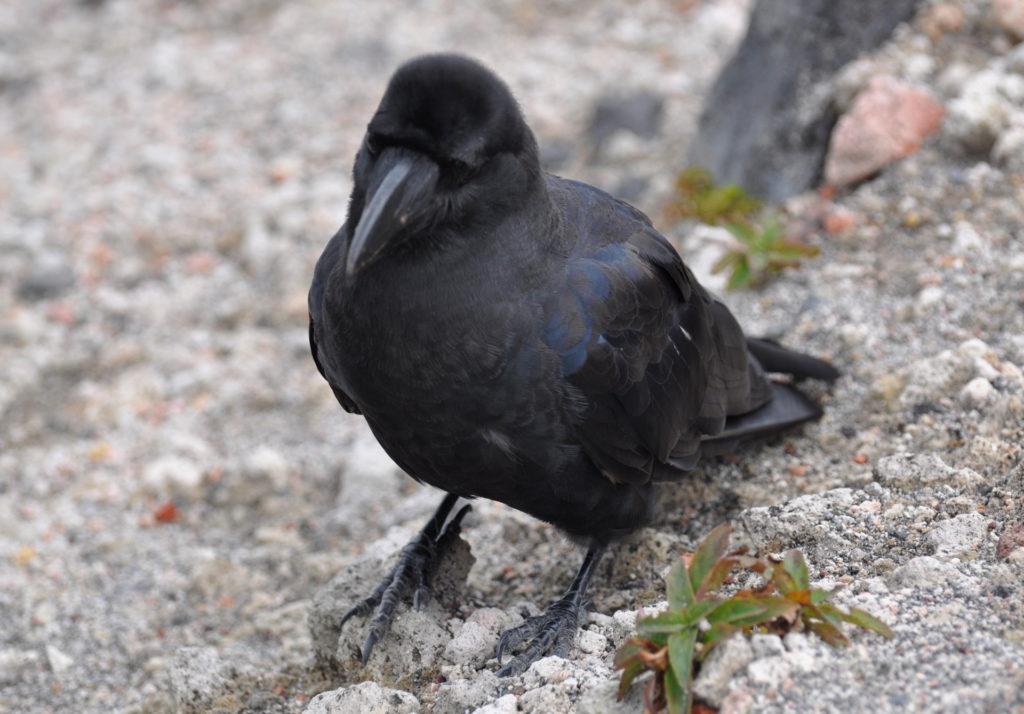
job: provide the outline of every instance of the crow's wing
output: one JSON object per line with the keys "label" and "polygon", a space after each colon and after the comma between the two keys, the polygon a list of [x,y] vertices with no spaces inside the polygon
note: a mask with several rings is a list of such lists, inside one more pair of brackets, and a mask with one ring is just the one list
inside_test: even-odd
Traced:
{"label": "crow's wing", "polygon": [[316,338],[317,324],[322,324],[323,316],[323,300],[326,283],[331,270],[337,264],[342,252],[346,245],[345,226],[344,226],[331,238],[317,262],[308,296],[309,322],[309,341],[314,362],[318,370],[330,386],[338,401],[347,412],[361,414],[360,409],[353,399],[347,394],[327,374],[320,355]]}
{"label": "crow's wing", "polygon": [[691,469],[699,459],[701,438],[721,432],[727,417],[756,409],[770,399],[769,386],[755,360],[748,358],[744,335],[732,315],[699,285],[675,251],[639,211],[578,183],[576,191],[586,191],[586,216],[570,215],[582,232],[566,267],[565,288],[548,308],[544,341],[560,356],[562,375],[586,398],[586,410],[575,434],[590,457],[609,478],[621,482],[646,482],[659,463],[678,469]]}

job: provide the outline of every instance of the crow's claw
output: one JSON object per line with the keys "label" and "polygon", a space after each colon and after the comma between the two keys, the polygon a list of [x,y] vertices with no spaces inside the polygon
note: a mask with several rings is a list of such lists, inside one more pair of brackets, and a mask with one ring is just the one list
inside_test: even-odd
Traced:
{"label": "crow's claw", "polygon": [[461,528],[461,521],[472,507],[467,504],[444,526],[444,522],[457,498],[449,495],[431,520],[412,541],[403,548],[398,561],[372,593],[345,613],[341,620],[341,627],[353,616],[365,616],[373,612],[367,635],[360,651],[360,658],[363,664],[367,663],[374,647],[386,633],[394,617],[399,602],[411,592],[414,606],[417,610],[426,605],[431,597],[430,582],[441,557],[457,539]]}
{"label": "crow's claw", "polygon": [[532,663],[547,655],[566,657],[569,653],[579,625],[580,615],[585,609],[586,604],[573,592],[555,602],[541,615],[527,618],[525,622],[503,633],[499,639],[495,655],[500,664],[505,651],[514,649],[529,638],[529,643],[523,651],[498,670],[497,676],[501,677],[518,675],[526,671]]}

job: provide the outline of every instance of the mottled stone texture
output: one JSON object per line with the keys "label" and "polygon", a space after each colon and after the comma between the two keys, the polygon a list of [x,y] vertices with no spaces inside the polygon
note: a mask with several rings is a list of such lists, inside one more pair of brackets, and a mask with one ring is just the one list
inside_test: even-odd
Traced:
{"label": "mottled stone texture", "polygon": [[911,18],[919,0],[759,0],[752,14],[747,36],[716,82],[701,117],[699,134],[691,148],[690,163],[707,167],[719,181],[740,183],[754,194],[776,201],[815,186],[821,177],[829,137],[837,117],[831,101],[827,82],[840,67],[884,42],[898,24]]}

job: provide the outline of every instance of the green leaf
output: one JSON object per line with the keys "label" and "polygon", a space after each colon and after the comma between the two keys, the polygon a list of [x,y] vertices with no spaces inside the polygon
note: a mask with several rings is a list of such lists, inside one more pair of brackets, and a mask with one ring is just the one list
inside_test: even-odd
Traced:
{"label": "green leaf", "polygon": [[757,241],[757,235],[755,231],[751,226],[740,223],[729,223],[726,227],[733,236],[742,243],[755,248]]}
{"label": "green leaf", "polygon": [[712,648],[737,632],[739,628],[726,623],[715,623],[707,630],[700,632],[699,638],[704,647],[701,653],[701,660],[705,658]]}
{"label": "green leaf", "polygon": [[826,621],[841,631],[842,629],[843,613],[835,606],[828,603],[823,603],[819,605],[812,605],[806,608],[809,611],[821,619]]}
{"label": "green leaf", "polygon": [[821,589],[812,589],[810,592],[810,602],[815,605],[820,605],[827,602],[834,594],[834,591],[828,591]]}
{"label": "green leaf", "polygon": [[782,257],[798,258],[803,257],[814,257],[820,253],[820,248],[795,241],[780,241],[772,246],[772,252]]}
{"label": "green leaf", "polygon": [[834,647],[840,647],[848,645],[849,641],[843,633],[837,628],[826,621],[816,620],[804,619],[807,626],[827,643]]}
{"label": "green leaf", "polygon": [[671,634],[679,631],[688,625],[683,616],[684,611],[676,610],[675,609],[649,617],[641,618],[637,623],[637,629],[640,634],[644,635]]}
{"label": "green leaf", "polygon": [[[670,636],[668,644],[669,666],[670,671],[666,672],[665,683],[666,693],[670,712],[676,711],[685,714],[689,712],[692,698],[692,673],[694,653],[697,632],[695,628],[691,628],[687,631]],[[676,685],[670,689],[676,690],[669,696],[670,684]],[[677,708],[673,709],[673,701]]]}
{"label": "green leaf", "polygon": [[663,686],[667,707],[669,714],[689,714],[689,710],[687,706],[685,694],[674,677],[670,676],[666,673]]}
{"label": "green leaf", "polygon": [[802,553],[798,550],[788,550],[781,565],[793,580],[797,588],[801,590],[808,590],[810,587],[809,570],[805,559]]}
{"label": "green leaf", "polygon": [[866,611],[856,608],[851,608],[848,613],[841,613],[842,619],[856,626],[875,632],[887,638],[892,637],[894,632],[883,622]]}
{"label": "green leaf", "polygon": [[743,257],[742,253],[735,251],[731,251],[726,253],[718,260],[714,263],[711,269],[711,274],[717,274],[723,271],[727,268],[733,265]]}
{"label": "green leaf", "polygon": [[695,625],[718,605],[719,601],[715,599],[703,599],[696,602],[682,612],[682,621],[689,626]]}
{"label": "green leaf", "polygon": [[635,678],[645,671],[645,667],[642,662],[638,661],[630,664],[624,668],[620,679],[617,696],[620,700],[624,698],[632,685]]}
{"label": "green leaf", "polygon": [[680,560],[671,569],[668,577],[667,586],[669,604],[671,610],[680,610],[694,603],[695,596],[685,564]]}
{"label": "green leaf", "polygon": [[727,282],[726,288],[729,290],[734,290],[745,286],[751,282],[751,272],[749,263],[746,256],[740,256],[733,268],[733,271]]}
{"label": "green leaf", "polygon": [[701,541],[693,555],[689,568],[689,578],[693,592],[699,590],[705,578],[711,571],[715,565],[725,554],[727,550],[732,527],[727,524],[721,524],[708,533]]}
{"label": "green leaf", "polygon": [[792,615],[799,606],[795,603],[776,596],[761,596],[759,597],[735,597],[720,604],[717,608],[707,615],[707,620],[712,624],[724,623],[738,627],[744,627],[761,624],[765,624],[783,616]]}
{"label": "green leaf", "polygon": [[618,649],[615,654],[613,662],[614,667],[618,669],[626,666],[644,650],[641,641],[635,638],[633,638],[623,643]]}
{"label": "green leaf", "polygon": [[771,580],[781,594],[786,595],[802,589],[797,586],[792,576],[787,572],[785,568],[779,565],[775,565],[772,570],[771,576]]}
{"label": "green leaf", "polygon": [[737,559],[733,558],[722,558],[716,562],[712,568],[704,578],[699,586],[695,595],[698,601],[702,600],[720,587],[733,569],[738,563]]}

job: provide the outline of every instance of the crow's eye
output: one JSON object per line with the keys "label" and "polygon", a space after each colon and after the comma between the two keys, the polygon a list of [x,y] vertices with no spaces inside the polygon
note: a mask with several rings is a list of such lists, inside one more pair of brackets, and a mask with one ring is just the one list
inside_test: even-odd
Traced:
{"label": "crow's eye", "polygon": [[449,159],[444,162],[445,173],[452,183],[459,185],[463,184],[470,178],[473,173],[473,167],[462,161],[454,159]]}
{"label": "crow's eye", "polygon": [[376,156],[380,150],[380,142],[378,137],[373,134],[367,134],[365,141],[366,148],[371,156]]}

